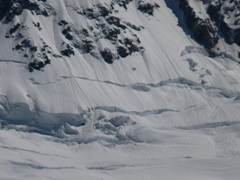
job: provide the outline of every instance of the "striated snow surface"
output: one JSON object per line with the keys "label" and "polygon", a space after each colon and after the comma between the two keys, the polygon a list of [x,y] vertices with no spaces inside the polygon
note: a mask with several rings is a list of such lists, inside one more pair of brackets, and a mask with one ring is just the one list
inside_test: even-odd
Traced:
{"label": "striated snow surface", "polygon": [[[46,16],[37,14],[34,10],[25,10],[10,21],[2,20],[0,26],[0,131],[0,180],[65,180],[88,179],[120,180],[125,179],[158,179],[171,180],[175,179],[192,180],[238,180],[240,176],[240,70],[239,59],[236,55],[240,47],[235,44],[229,45],[221,38],[217,45],[218,56],[212,57],[201,45],[197,44],[176,16],[179,9],[169,9],[177,6],[174,1],[152,0],[133,0],[126,4],[120,4],[129,1],[114,0],[78,0],[34,1],[40,8],[48,12]],[[194,0],[190,4],[197,12],[199,17],[206,18],[205,2]],[[139,4],[151,4],[153,13],[140,10]],[[126,50],[127,54],[122,54],[117,50],[120,46]],[[35,65],[41,61],[45,66],[40,68]],[[104,13],[100,10],[105,7]]]}

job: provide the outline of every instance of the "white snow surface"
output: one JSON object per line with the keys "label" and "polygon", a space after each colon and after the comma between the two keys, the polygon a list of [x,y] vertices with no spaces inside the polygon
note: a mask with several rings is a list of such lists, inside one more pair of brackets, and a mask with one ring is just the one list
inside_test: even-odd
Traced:
{"label": "white snow surface", "polygon": [[[161,8],[154,10],[154,17],[144,14],[137,10],[138,0],[134,0],[128,4],[128,10],[116,5],[116,16],[125,21],[145,28],[140,31],[133,31],[139,38],[145,49],[144,53],[134,53],[130,56],[116,60],[113,64],[109,64],[88,54],[83,54],[76,50],[74,56],[61,58],[51,57],[51,64],[46,66],[43,71],[28,72],[27,67],[28,60],[24,59],[18,52],[12,50],[15,42],[4,37],[8,29],[9,24],[1,24],[0,71],[0,112],[2,119],[0,126],[0,180],[64,180],[89,179],[119,180],[126,179],[203,180],[238,180],[240,176],[240,110],[240,66],[230,54],[235,52],[234,46],[221,45],[228,50],[221,56],[216,58],[208,57],[204,49],[196,43],[179,27],[177,18],[166,5],[165,1],[157,0],[148,1],[158,3]],[[27,10],[21,15],[15,17],[14,22],[23,22],[25,26],[31,27],[24,32],[36,46],[40,46],[43,40],[50,47],[55,54],[60,54],[60,45],[65,39],[56,25],[62,18],[76,29],[93,26],[96,20],[90,20],[76,13],[75,9],[90,7],[99,2],[109,4],[110,0],[89,0],[85,1],[73,0],[63,0],[53,1],[47,0],[57,13],[55,16],[44,17],[34,15]],[[98,45],[99,49],[107,47],[114,48],[108,40],[100,40]],[[41,22],[42,32],[33,28],[33,22]],[[126,32],[124,36],[131,36],[131,32]],[[200,2],[199,11],[204,7]],[[194,2],[193,6],[197,7],[198,3]]]}

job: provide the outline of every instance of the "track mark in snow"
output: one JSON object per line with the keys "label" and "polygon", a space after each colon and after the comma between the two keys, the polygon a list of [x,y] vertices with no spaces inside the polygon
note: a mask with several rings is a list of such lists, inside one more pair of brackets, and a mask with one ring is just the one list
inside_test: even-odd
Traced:
{"label": "track mark in snow", "polygon": [[39,165],[30,163],[18,162],[11,161],[11,164],[18,166],[24,167],[28,167],[33,169],[42,170],[57,170],[72,169],[76,169],[73,167],[51,167]]}

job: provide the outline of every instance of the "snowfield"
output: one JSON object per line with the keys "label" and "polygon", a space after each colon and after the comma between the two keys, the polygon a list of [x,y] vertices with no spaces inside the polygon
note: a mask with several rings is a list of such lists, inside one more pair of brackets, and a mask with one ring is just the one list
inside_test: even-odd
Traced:
{"label": "snowfield", "polygon": [[[61,140],[33,133],[30,134],[13,130],[4,130],[0,131],[0,150],[1,160],[0,165],[1,179],[8,180],[23,180],[27,179],[48,180],[93,179],[104,179],[108,180],[117,179],[164,179],[168,180],[177,179],[196,179],[223,180],[228,179],[235,180],[239,180],[239,149],[240,146],[239,133],[240,124],[209,124],[196,127],[180,128],[143,128],[133,131],[130,130],[131,136],[137,142],[118,145],[111,143],[106,144],[100,140],[85,144],[79,144],[75,142],[61,142]],[[154,123],[151,120],[148,124]]]}
{"label": "snowfield", "polygon": [[[125,5],[120,4],[124,1],[98,0],[65,0],[37,2],[41,10],[47,9],[47,16],[39,15],[34,11],[25,10],[8,23],[1,21],[0,73],[0,180],[74,180],[79,179],[130,180],[134,179],[169,180],[179,179],[186,180],[238,180],[240,176],[240,83],[239,46],[235,44],[229,45],[221,38],[215,48],[220,55],[212,58],[202,46],[195,42],[176,16],[181,14],[172,1],[143,0],[152,5],[152,11],[139,10],[139,0],[134,0]],[[198,13],[199,17],[208,18],[204,3],[193,0],[190,4]],[[109,15],[99,3],[109,10]]]}

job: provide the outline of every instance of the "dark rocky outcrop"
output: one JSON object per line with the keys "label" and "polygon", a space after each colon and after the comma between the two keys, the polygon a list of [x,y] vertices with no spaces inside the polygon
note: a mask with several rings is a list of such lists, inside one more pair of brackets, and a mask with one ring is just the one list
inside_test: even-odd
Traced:
{"label": "dark rocky outcrop", "polygon": [[[2,20],[6,15],[7,14],[9,13],[11,8],[13,4],[13,0],[0,0],[0,20]],[[15,12],[15,14],[21,14],[16,12]]]}
{"label": "dark rocky outcrop", "polygon": [[73,40],[73,38],[72,33],[71,35],[72,30],[70,26],[67,26],[67,27],[63,29],[62,33],[65,37],[65,38],[69,40]]}
{"label": "dark rocky outcrop", "polygon": [[14,37],[14,34],[20,29],[24,27],[19,23],[18,23],[15,25],[10,29],[9,30],[5,36],[7,38]]}
{"label": "dark rocky outcrop", "polygon": [[100,52],[102,57],[106,63],[111,64],[112,64],[115,58],[114,59],[114,54],[112,53],[110,49],[106,48],[104,50]]}
{"label": "dark rocky outcrop", "polygon": [[[123,21],[121,18],[117,17],[117,12],[114,11],[115,4],[126,9],[128,5],[132,0],[125,1],[121,0],[112,0],[110,5],[108,7],[105,3],[104,5],[98,4],[88,8],[81,10],[76,10],[77,13],[91,20],[95,19],[95,25],[81,30],[74,30],[71,32],[77,32],[76,36],[80,35],[80,39],[74,40],[72,41],[75,48],[77,48],[82,53],[88,53],[97,58],[102,57],[103,60],[109,64],[113,63],[115,59],[124,58],[131,55],[133,53],[143,52],[144,48],[141,46],[141,42],[137,35],[132,31],[141,31],[144,27],[135,25],[129,22]],[[104,48],[104,50],[98,50],[103,48],[98,47],[98,41],[102,39],[109,40],[112,45],[117,48],[111,50],[107,47]],[[66,26],[69,24],[64,21],[59,22],[59,26]],[[129,37],[126,35],[127,31],[131,33],[133,37]],[[158,5],[154,5],[154,9]]]}
{"label": "dark rocky outcrop", "polygon": [[127,5],[134,0],[115,0],[118,5],[125,8],[126,9],[127,9]]}
{"label": "dark rocky outcrop", "polygon": [[210,49],[214,47],[218,42],[219,38],[218,36],[216,27],[212,24],[210,19],[202,19],[196,15],[193,8],[189,5],[189,1],[187,0],[183,0],[179,1],[179,6],[182,11],[183,11],[185,22],[187,26],[191,32],[193,36],[198,43],[202,45],[207,49]]}
{"label": "dark rocky outcrop", "polygon": [[34,61],[29,63],[28,66],[29,71],[32,72],[33,72],[34,68],[36,70],[42,70],[43,69],[45,65],[44,62],[35,60]]}
{"label": "dark rocky outcrop", "polygon": [[105,38],[113,42],[114,43],[117,41],[118,37],[119,33],[120,35],[120,30],[116,28],[111,28],[113,29],[109,28],[103,28],[103,31],[102,31],[105,36]]}
{"label": "dark rocky outcrop", "polygon": [[63,50],[60,51],[60,53],[64,56],[70,57],[71,56],[75,54],[73,49],[74,48],[69,45],[70,44],[65,44],[64,42],[63,47],[64,47]]}
{"label": "dark rocky outcrop", "polygon": [[141,26],[137,26],[129,22],[127,22],[126,25],[133,29],[137,31],[140,31],[145,28]]}
{"label": "dark rocky outcrop", "polygon": [[81,52],[81,53],[85,54],[87,53],[91,53],[91,52],[95,47],[93,41],[85,39],[84,39],[80,42],[76,42],[74,43],[74,47],[80,50]]}
{"label": "dark rocky outcrop", "polygon": [[2,20],[5,16],[5,21],[8,22],[12,21],[14,17],[19,15],[22,14],[23,10],[28,10],[37,15],[49,16],[55,13],[52,7],[47,3],[46,4],[46,0],[31,1],[29,0],[0,0],[0,20]]}
{"label": "dark rocky outcrop", "polygon": [[27,49],[28,50],[30,50],[30,52],[36,52],[37,51],[37,47],[31,44],[31,41],[29,39],[25,39],[23,40],[15,46],[15,50],[18,50],[23,51]]}
{"label": "dark rocky outcrop", "polygon": [[139,52],[140,51],[140,47],[138,47],[132,39],[126,38],[124,40],[124,45],[128,48],[129,52],[129,54],[131,54],[135,52]]}
{"label": "dark rocky outcrop", "polygon": [[102,4],[98,4],[93,7],[91,8],[82,9],[84,10],[77,12],[80,14],[84,16],[89,19],[96,19],[100,17],[104,17],[108,16],[111,12],[111,10],[110,10],[105,6],[102,5]]}
{"label": "dark rocky outcrop", "polygon": [[139,2],[138,9],[138,10],[142,12],[143,13],[153,16],[154,10],[160,8],[160,6],[156,3],[153,4],[148,2],[145,2],[142,0]]}
{"label": "dark rocky outcrop", "polygon": [[[79,15],[92,22],[91,26],[85,26],[80,29],[66,19],[60,19],[57,23],[56,32],[60,32],[58,52],[53,53],[52,49],[44,43],[42,37],[38,40],[43,42],[36,42],[36,38],[26,36],[30,28],[36,31],[44,31],[46,27],[43,26],[41,20],[33,19],[30,26],[25,26],[24,21],[22,23],[21,18],[15,18],[23,13],[23,11],[30,11],[33,16],[45,16],[56,15],[55,10],[48,4],[46,0],[0,0],[0,22],[6,24],[10,24],[9,29],[5,31],[5,36],[10,41],[14,41],[12,47],[13,50],[18,52],[21,57],[26,62],[28,70],[32,72],[36,70],[43,71],[45,66],[52,63],[50,59],[68,57],[74,56],[77,51],[83,54],[88,54],[99,59],[103,59],[106,63],[110,64],[114,62],[114,60],[127,57],[135,53],[141,53],[144,49],[139,38],[135,33],[144,29],[144,27],[135,25],[122,18],[117,17],[119,12],[117,8],[125,9],[126,13],[128,11],[128,7],[133,0],[113,0],[109,3],[101,3],[95,4],[86,8],[78,7],[72,9]],[[102,42],[102,40],[107,41],[104,48]],[[55,33],[56,37],[59,33]],[[153,5],[155,9],[157,7]]]}
{"label": "dark rocky outcrop", "polygon": [[184,20],[187,27],[190,31],[192,35],[198,43],[202,45],[208,50],[212,48],[217,44],[220,37],[224,39],[226,43],[230,44],[236,44],[240,46],[240,1],[236,0],[219,0],[205,1],[206,12],[210,17],[205,19],[198,17],[196,12],[189,4],[190,0],[178,0],[179,6],[182,11],[184,16]]}
{"label": "dark rocky outcrop", "polygon": [[23,58],[30,58],[30,62],[27,67],[30,72],[32,72],[35,70],[43,70],[46,65],[51,64],[51,60],[49,55],[54,55],[52,52],[51,47],[49,46],[44,42],[42,42],[42,44],[41,48],[39,48],[32,43],[30,39],[24,39],[17,43],[13,49],[13,50],[17,51],[21,54],[23,54]]}
{"label": "dark rocky outcrop", "polygon": [[126,48],[123,46],[118,46],[117,49],[117,51],[120,56],[120,57],[124,58],[128,56],[129,54],[127,48]]}
{"label": "dark rocky outcrop", "polygon": [[[240,45],[240,38],[239,40],[240,34],[240,28],[235,28],[231,27],[231,25],[238,26],[236,25],[240,25],[240,18],[239,20],[240,13],[235,13],[234,16],[234,20],[232,23],[231,21],[227,22],[226,23],[225,19],[229,19],[229,15],[234,12],[239,12],[240,10],[240,2],[236,0],[232,0],[224,1],[220,0],[217,2],[212,2],[210,3],[207,11],[212,20],[213,20],[218,27],[219,29],[219,31],[222,36],[227,43],[230,44],[236,43],[236,44]],[[224,3],[228,3],[229,4],[228,6],[224,6]]]}
{"label": "dark rocky outcrop", "polygon": [[124,29],[128,28],[126,26],[122,24],[120,18],[112,16],[109,17],[105,20],[109,23],[107,24],[113,25],[120,28],[124,30]]}

